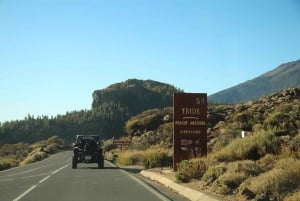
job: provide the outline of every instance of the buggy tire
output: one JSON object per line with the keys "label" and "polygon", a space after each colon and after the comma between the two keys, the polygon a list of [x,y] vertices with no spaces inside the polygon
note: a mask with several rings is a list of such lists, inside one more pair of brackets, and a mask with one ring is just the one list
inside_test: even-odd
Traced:
{"label": "buggy tire", "polygon": [[73,156],[72,161],[72,169],[76,169],[77,167],[77,157]]}
{"label": "buggy tire", "polygon": [[104,167],[104,158],[102,155],[99,159],[98,164],[98,169],[103,169]]}

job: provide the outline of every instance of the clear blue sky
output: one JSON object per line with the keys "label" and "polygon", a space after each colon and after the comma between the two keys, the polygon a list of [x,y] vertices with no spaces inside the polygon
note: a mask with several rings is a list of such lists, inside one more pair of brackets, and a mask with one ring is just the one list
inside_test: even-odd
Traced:
{"label": "clear blue sky", "polygon": [[258,76],[284,63],[300,59],[300,1],[296,0],[206,0],[92,0],[0,0],[0,122],[21,119],[30,114],[35,116],[64,114],[69,111],[91,108],[93,90],[105,88],[111,84],[124,81],[131,78],[150,79],[174,85],[188,92],[200,92],[212,94]]}

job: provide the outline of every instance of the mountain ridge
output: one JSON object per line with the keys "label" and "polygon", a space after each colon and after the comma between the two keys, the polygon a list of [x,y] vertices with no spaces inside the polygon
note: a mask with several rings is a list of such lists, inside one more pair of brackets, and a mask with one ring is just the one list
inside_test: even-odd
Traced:
{"label": "mountain ridge", "polygon": [[282,64],[274,69],[263,74],[257,77],[234,86],[211,95],[208,98],[210,102],[217,103],[239,103],[262,97],[291,87],[296,87],[300,86],[300,60],[294,61]]}

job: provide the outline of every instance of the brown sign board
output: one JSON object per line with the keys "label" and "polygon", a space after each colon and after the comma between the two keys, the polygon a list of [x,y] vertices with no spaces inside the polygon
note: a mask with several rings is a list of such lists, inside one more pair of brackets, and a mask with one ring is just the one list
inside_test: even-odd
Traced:
{"label": "brown sign board", "polygon": [[174,171],[177,171],[177,164],[183,160],[185,160],[197,157],[206,156],[207,154],[207,93],[175,93],[173,97],[174,120],[173,121],[173,144],[174,142],[173,151],[173,165]]}
{"label": "brown sign board", "polygon": [[116,146],[120,148],[129,147],[130,143],[130,141],[118,140],[114,140],[113,143],[114,145],[118,145]]}

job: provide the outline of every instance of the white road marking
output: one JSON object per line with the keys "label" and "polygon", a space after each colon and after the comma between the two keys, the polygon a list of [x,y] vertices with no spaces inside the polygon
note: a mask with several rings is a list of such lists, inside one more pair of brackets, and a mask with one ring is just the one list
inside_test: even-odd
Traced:
{"label": "white road marking", "polygon": [[66,165],[56,170],[51,173],[53,175],[57,173],[68,166],[68,164],[66,164]]}
{"label": "white road marking", "polygon": [[50,178],[51,175],[48,175],[48,176],[44,178],[40,181],[39,182],[40,184],[47,180],[49,178]]}
{"label": "white road marking", "polygon": [[34,185],[23,193],[13,200],[14,201],[18,201],[24,197],[26,195],[38,186],[38,184],[40,184],[47,180],[48,179],[52,176],[68,166],[70,164],[67,164],[62,167],[52,172],[51,174],[39,181],[37,185]]}
{"label": "white road marking", "polygon": [[33,186],[27,190],[19,196],[12,201],[18,201],[31,191],[38,186],[36,185]]}
{"label": "white road marking", "polygon": [[36,177],[45,176],[43,175],[48,175],[51,173],[49,172],[47,173],[39,174],[30,176],[22,177],[12,178],[4,179],[0,178],[0,182],[14,181],[15,180],[28,179]]}
{"label": "white road marking", "polygon": [[[171,200],[159,192],[150,187],[150,186],[143,181],[134,176],[122,169],[119,170],[122,172],[141,185],[146,189],[159,198],[160,200],[165,201],[171,201]],[[108,161],[105,162],[107,163],[112,167],[118,167],[112,163],[111,163]]]}

